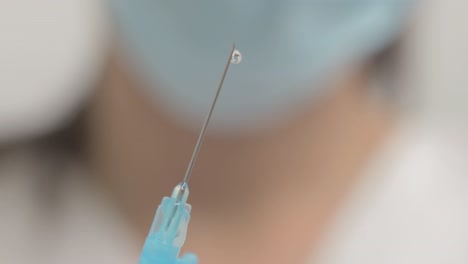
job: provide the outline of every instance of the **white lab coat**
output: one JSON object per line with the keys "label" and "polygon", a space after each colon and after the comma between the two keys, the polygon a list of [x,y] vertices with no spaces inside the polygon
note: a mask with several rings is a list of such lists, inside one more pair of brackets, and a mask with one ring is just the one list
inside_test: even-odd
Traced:
{"label": "white lab coat", "polygon": [[[393,264],[420,263],[429,264],[468,263],[468,175],[466,143],[458,132],[420,124],[403,125],[384,145],[379,153],[375,155],[361,179],[336,216],[321,245],[318,252],[310,262],[316,264]],[[139,251],[143,242],[133,236],[132,230],[123,221],[118,211],[106,196],[81,175],[71,177],[61,186],[56,199],[51,199],[59,209],[50,215],[39,198],[43,191],[37,191],[38,179],[41,164],[37,162],[37,152],[21,151],[4,157],[0,160],[0,263],[35,264],[56,264],[107,263],[120,264],[137,263]],[[69,174],[82,174],[78,168]]]}
{"label": "white lab coat", "polygon": [[411,123],[398,131],[371,163],[361,181],[337,217],[324,245],[319,263],[328,264],[387,264],[403,264],[468,263],[468,153],[466,136],[454,129],[450,129],[442,124],[416,124]]}

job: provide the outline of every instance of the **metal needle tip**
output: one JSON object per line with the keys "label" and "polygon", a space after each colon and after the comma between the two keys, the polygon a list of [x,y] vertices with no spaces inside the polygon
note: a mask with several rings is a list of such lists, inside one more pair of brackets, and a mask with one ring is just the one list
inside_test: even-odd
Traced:
{"label": "metal needle tip", "polygon": [[216,93],[211,105],[210,109],[206,117],[202,128],[200,133],[196,144],[184,178],[182,182],[187,184],[189,180],[200,150],[202,144],[205,136],[206,131],[214,109],[222,87],[226,76],[232,61],[234,53],[236,52],[236,47],[234,42],[232,48],[225,66],[223,72],[221,79],[218,85]]}

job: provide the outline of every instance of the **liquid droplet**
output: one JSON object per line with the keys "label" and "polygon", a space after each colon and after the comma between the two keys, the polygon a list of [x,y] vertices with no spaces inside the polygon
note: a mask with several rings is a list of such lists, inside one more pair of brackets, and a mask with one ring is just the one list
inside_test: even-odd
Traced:
{"label": "liquid droplet", "polygon": [[242,54],[236,49],[235,49],[232,54],[231,61],[232,64],[239,64],[242,60]]}

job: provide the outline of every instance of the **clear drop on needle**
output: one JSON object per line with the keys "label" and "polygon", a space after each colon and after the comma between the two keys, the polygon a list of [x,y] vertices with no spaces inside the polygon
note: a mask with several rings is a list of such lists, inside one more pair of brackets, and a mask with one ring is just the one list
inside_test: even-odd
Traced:
{"label": "clear drop on needle", "polygon": [[236,48],[232,53],[231,59],[231,63],[234,64],[239,64],[242,60],[242,55]]}

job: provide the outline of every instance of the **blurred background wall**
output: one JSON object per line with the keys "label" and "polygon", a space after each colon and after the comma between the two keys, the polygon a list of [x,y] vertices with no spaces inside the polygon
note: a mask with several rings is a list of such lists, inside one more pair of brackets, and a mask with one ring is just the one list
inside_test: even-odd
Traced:
{"label": "blurred background wall", "polygon": [[108,17],[104,0],[1,0],[0,5],[0,143],[4,141],[13,141],[45,133],[51,128],[69,119],[91,90],[102,73],[101,71],[108,48]]}
{"label": "blurred background wall", "polygon": [[468,126],[468,1],[462,0],[422,0],[409,33],[405,54],[408,66],[411,70],[406,89],[414,90],[416,103],[414,104],[418,112],[427,118],[456,120]]}

